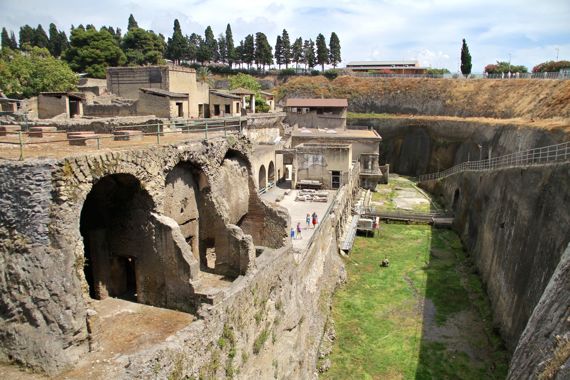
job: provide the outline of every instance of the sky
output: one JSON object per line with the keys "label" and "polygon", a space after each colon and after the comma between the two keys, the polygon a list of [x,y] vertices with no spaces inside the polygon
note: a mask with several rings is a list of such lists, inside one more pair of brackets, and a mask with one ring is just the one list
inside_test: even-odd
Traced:
{"label": "sky", "polygon": [[211,26],[216,36],[225,31],[226,25],[230,23],[236,44],[248,34],[265,33],[273,47],[277,36],[286,28],[292,41],[299,37],[316,39],[317,34],[322,33],[328,42],[332,31],[338,35],[341,43],[342,62],[340,68],[350,61],[371,60],[419,60],[421,67],[448,68],[451,72],[458,72],[462,38],[466,39],[472,57],[473,73],[482,73],[486,64],[510,60],[513,65],[524,65],[531,69],[534,65],[549,60],[570,60],[570,0],[354,0],[338,0],[320,1],[306,0],[266,1],[256,0],[236,1],[220,0],[168,1],[146,0],[49,1],[41,0],[0,0],[0,25],[18,34],[20,26],[27,24],[35,27],[41,23],[46,32],[51,21],[68,34],[71,25],[93,24],[97,27],[108,25],[126,30],[129,15],[133,14],[140,27],[171,37],[174,19],[179,19],[183,34],[197,33],[203,35],[206,27]]}

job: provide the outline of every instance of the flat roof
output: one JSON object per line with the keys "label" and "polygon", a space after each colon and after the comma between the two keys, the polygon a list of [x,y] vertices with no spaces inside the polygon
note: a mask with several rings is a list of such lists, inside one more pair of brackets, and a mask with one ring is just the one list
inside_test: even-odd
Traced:
{"label": "flat roof", "polygon": [[213,95],[226,98],[232,99],[241,100],[241,97],[231,93],[217,90],[210,90],[210,93]]}
{"label": "flat roof", "polygon": [[255,92],[248,89],[247,89],[240,87],[241,88],[237,88],[230,91],[230,93],[234,94],[245,95],[255,95]]}
{"label": "flat roof", "polygon": [[332,99],[310,98],[289,98],[286,102],[286,107],[308,107],[337,108],[341,108],[348,107],[348,103],[347,99]]}
{"label": "flat roof", "polygon": [[325,129],[303,128],[301,129],[296,129],[292,131],[292,137],[300,138],[313,139],[367,139],[381,141],[382,139],[380,135],[374,130],[345,129]]}
{"label": "flat roof", "polygon": [[188,98],[188,93],[178,93],[156,88],[139,88],[142,92],[154,95],[166,97],[177,98]]}
{"label": "flat roof", "polygon": [[353,61],[346,64],[346,67],[353,66],[380,66],[403,65],[407,65],[418,66],[419,68],[419,62],[414,60],[408,60],[410,61],[402,60],[400,61]]}

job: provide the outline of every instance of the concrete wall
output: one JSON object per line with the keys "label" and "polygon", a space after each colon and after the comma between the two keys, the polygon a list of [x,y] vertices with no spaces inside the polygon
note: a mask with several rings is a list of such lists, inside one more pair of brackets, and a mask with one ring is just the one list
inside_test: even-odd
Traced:
{"label": "concrete wall", "polygon": [[38,117],[41,119],[48,119],[54,117],[63,113],[69,116],[69,101],[68,97],[64,95],[60,96],[48,96],[40,94],[38,97]]}
{"label": "concrete wall", "polygon": [[139,99],[139,88],[155,88],[169,90],[168,85],[168,66],[155,66],[153,67],[115,67],[107,69],[107,89],[112,93],[121,97],[129,99]]}
{"label": "concrete wall", "polygon": [[189,94],[188,117],[198,117],[198,104],[204,104],[200,102],[204,100],[203,89],[199,94],[196,79],[196,71],[192,69],[180,67],[170,67],[168,71],[167,84],[167,89],[172,92],[185,93]]}
{"label": "concrete wall", "polygon": [[570,239],[566,228],[570,223],[570,215],[567,211],[570,200],[570,193],[566,190],[570,184],[570,163],[540,167],[517,168],[485,172],[471,172],[459,174],[440,180],[424,183],[427,189],[442,198],[455,214],[455,225],[466,247],[475,260],[493,307],[494,318],[509,349],[513,351],[530,317],[552,276]]}

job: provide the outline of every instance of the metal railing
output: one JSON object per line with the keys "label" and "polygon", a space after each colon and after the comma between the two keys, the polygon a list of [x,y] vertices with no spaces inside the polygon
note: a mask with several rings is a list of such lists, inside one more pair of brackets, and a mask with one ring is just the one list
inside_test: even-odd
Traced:
{"label": "metal railing", "polygon": [[565,80],[570,79],[570,72],[564,71],[559,72],[549,72],[527,73],[517,73],[489,74],[484,73],[472,74],[466,76],[457,73],[453,74],[450,73],[446,74],[409,74],[387,73],[361,72],[356,72],[351,74],[352,76],[359,77],[386,78],[413,78],[458,79],[554,79]]}
{"label": "metal railing", "polygon": [[418,176],[418,182],[441,179],[460,172],[471,171],[484,171],[514,167],[543,165],[570,161],[570,141],[562,143],[528,150],[478,161],[469,161],[461,163],[443,171]]}
{"label": "metal railing", "polygon": [[[145,145],[155,144],[160,145],[162,136],[169,135],[174,135],[187,134],[190,136],[181,138],[180,141],[201,140],[208,140],[208,133],[223,132],[225,138],[229,134],[242,134],[241,122],[243,119],[239,117],[239,124],[223,123],[221,121],[208,121],[203,124],[191,120],[179,126],[171,126],[170,130],[164,131],[162,123],[125,126],[117,128],[113,128],[114,131],[123,130],[140,130],[141,127],[149,128],[156,128],[156,132],[142,132],[141,136],[156,136],[156,141],[147,141]],[[26,146],[35,145],[47,145],[66,142],[70,143],[77,142],[76,147],[87,146],[89,141],[92,141],[97,150],[101,149],[104,142],[110,140],[116,141],[122,145],[129,145],[129,140],[117,140],[117,135],[109,134],[97,134],[80,136],[66,137],[67,133],[73,133],[74,131],[59,130],[57,131],[47,131],[42,133],[49,134],[62,135],[62,137],[43,141],[33,141],[24,139],[24,135],[29,135],[35,133],[32,131],[23,131],[5,132],[6,135],[18,135],[18,141],[4,141],[0,140],[0,144],[13,145],[19,145],[19,160],[24,160]],[[76,131],[79,132],[90,132],[88,131]],[[203,125],[205,128],[198,128]],[[80,141],[84,144],[79,145]]]}

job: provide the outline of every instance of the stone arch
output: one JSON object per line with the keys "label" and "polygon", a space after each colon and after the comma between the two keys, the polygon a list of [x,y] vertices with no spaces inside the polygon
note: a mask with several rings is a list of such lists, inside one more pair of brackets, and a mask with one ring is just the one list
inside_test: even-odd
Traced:
{"label": "stone arch", "polygon": [[108,175],[103,177],[95,183],[85,200],[80,217],[80,232],[83,238],[85,263],[84,271],[89,289],[90,296],[95,299],[103,299],[110,296],[128,299],[135,301],[139,299],[142,275],[141,261],[149,261],[145,254],[149,250],[145,246],[150,245],[149,236],[144,232],[150,221],[150,214],[154,206],[151,197],[134,175],[121,173]]}
{"label": "stone arch", "polygon": [[268,166],[267,177],[268,183],[275,183],[275,166],[273,161],[270,161],[269,165]]}
{"label": "stone arch", "polygon": [[258,183],[259,189],[262,189],[266,187],[267,185],[267,176],[266,169],[264,165],[261,165],[259,170],[258,177]]}

